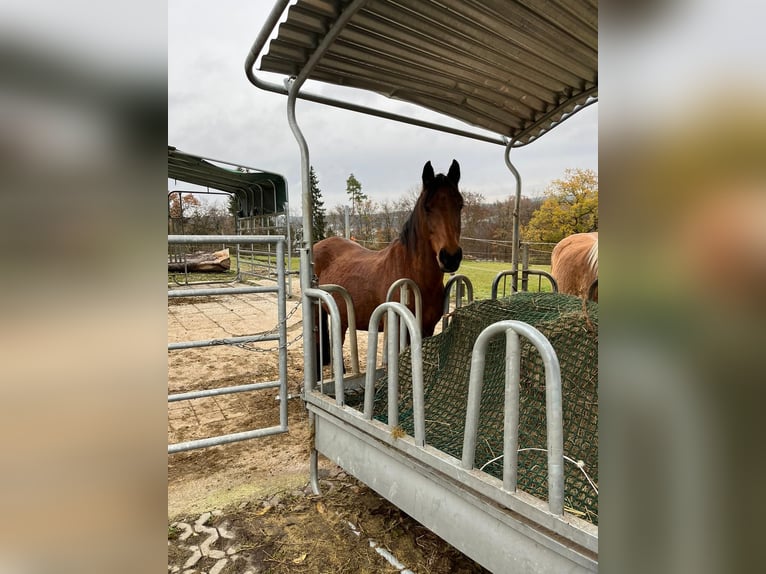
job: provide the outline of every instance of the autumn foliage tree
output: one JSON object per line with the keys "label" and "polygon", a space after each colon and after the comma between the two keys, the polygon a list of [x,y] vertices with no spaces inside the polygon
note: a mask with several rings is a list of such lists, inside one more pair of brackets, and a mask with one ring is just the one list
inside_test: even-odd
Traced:
{"label": "autumn foliage tree", "polygon": [[567,169],[563,179],[554,180],[545,192],[545,199],[532,216],[528,224],[522,229],[522,238],[526,241],[535,241],[556,243],[565,237],[574,233],[598,231],[598,176],[593,170]]}
{"label": "autumn foliage tree", "polygon": [[168,233],[175,234],[225,234],[234,232],[234,219],[228,207],[212,205],[203,205],[197,197],[190,193],[185,194],[170,193],[168,204]]}

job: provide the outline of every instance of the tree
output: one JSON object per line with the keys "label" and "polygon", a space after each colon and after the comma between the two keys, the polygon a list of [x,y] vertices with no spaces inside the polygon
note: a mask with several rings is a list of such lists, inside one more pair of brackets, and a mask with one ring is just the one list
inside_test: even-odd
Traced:
{"label": "tree", "polygon": [[231,194],[228,199],[227,206],[228,211],[235,219],[238,215],[240,210],[239,200],[236,194]]}
{"label": "tree", "polygon": [[312,208],[312,235],[315,242],[325,238],[326,234],[326,220],[325,218],[326,212],[318,182],[313,166],[310,166],[310,177]]}
{"label": "tree", "polygon": [[191,219],[199,215],[201,203],[194,195],[190,194],[173,193],[169,195],[168,208],[168,227],[169,233],[180,234],[188,233],[187,228]]}
{"label": "tree", "polygon": [[[352,215],[358,214],[362,202],[368,200],[367,195],[362,192],[362,185],[355,177],[353,173],[351,173],[348,178],[346,184],[346,193],[348,194],[352,208]],[[358,226],[361,227],[361,222],[358,222]]]}
{"label": "tree", "polygon": [[477,238],[482,235],[482,228],[486,222],[489,212],[488,208],[484,205],[485,199],[483,194],[470,191],[463,189],[461,191],[464,202],[462,213],[462,236]]}
{"label": "tree", "polygon": [[534,213],[527,226],[523,230],[522,235],[526,241],[538,241],[556,243],[565,237],[574,233],[589,232],[598,230],[598,176],[593,170],[566,169],[564,179],[554,180],[545,192],[545,199],[542,204]]}
{"label": "tree", "polygon": [[171,194],[169,198],[169,216],[174,219],[187,219],[196,214],[201,206],[201,202],[192,194],[181,194],[176,192]]}
{"label": "tree", "polygon": [[359,223],[356,236],[357,241],[367,244],[370,248],[375,240],[376,226],[376,214],[378,210],[377,204],[373,201],[366,198],[364,201],[360,202],[358,216]]}
{"label": "tree", "polygon": [[172,193],[169,200],[169,232],[183,234],[228,234],[234,232],[234,219],[228,209],[217,205],[204,204],[191,193],[187,194]]}

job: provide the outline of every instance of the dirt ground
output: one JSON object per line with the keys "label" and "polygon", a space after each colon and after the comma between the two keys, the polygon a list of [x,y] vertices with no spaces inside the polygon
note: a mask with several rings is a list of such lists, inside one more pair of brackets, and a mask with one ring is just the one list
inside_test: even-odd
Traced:
{"label": "dirt ground", "polygon": [[[465,573],[486,571],[328,460],[320,458],[321,496],[314,496],[308,487],[309,434],[307,413],[299,396],[303,378],[301,319],[297,280],[287,304],[289,401],[288,406],[289,433],[168,455],[168,572],[224,574],[274,572],[372,572]],[[213,339],[272,331],[277,325],[276,303],[273,295],[254,294],[170,299],[168,305],[168,342]],[[233,347],[224,345],[168,352],[168,394],[278,379],[276,343],[264,342]],[[168,444],[210,436],[279,425],[279,403],[276,389],[174,402],[168,405]],[[366,333],[359,333],[360,361],[366,356]]]}

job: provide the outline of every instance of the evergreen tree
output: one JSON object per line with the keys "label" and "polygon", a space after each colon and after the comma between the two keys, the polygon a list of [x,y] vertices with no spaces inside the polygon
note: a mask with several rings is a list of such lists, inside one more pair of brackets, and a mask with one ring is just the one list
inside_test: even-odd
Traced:
{"label": "evergreen tree", "polygon": [[346,191],[350,199],[352,210],[352,216],[356,214],[357,224],[357,234],[361,229],[361,221],[359,216],[361,204],[368,199],[367,195],[362,192],[362,185],[355,177],[353,173],[351,173],[348,178],[346,184],[347,186]]}
{"label": "evergreen tree", "polygon": [[313,166],[310,166],[310,173],[311,194],[312,202],[312,233],[314,242],[324,239],[326,234],[326,223],[325,216],[326,212],[318,182]]}
{"label": "evergreen tree", "polygon": [[362,191],[362,185],[355,177],[353,173],[351,173],[348,178],[346,184],[346,191],[353,207],[357,209],[360,203],[369,198]]}

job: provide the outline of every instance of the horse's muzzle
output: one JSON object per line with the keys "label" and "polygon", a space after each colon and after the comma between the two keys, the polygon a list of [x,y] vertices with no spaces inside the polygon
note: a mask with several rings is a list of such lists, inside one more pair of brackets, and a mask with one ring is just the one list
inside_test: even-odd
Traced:
{"label": "horse's muzzle", "polygon": [[443,247],[440,251],[438,258],[443,271],[451,273],[457,271],[462,260],[462,248],[458,247],[457,251],[453,254],[449,254]]}

